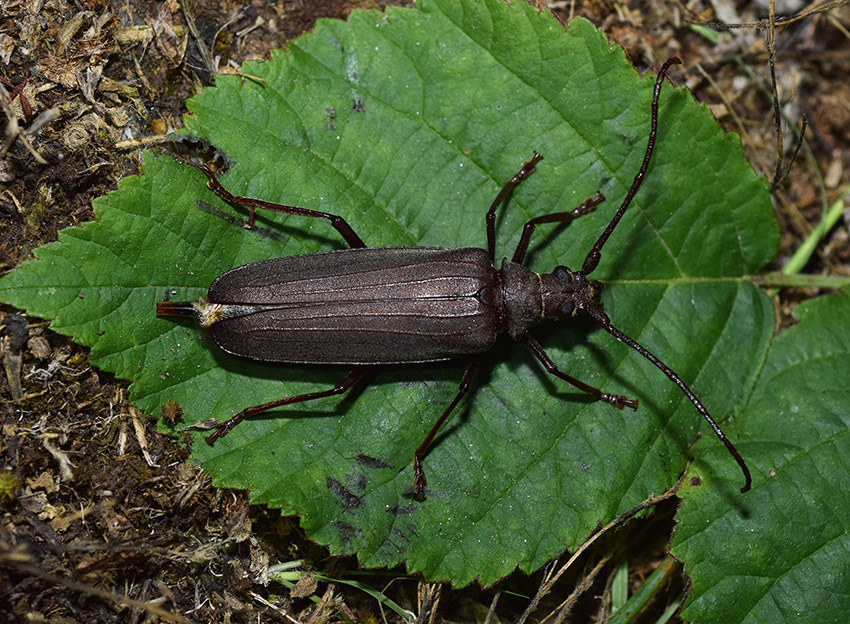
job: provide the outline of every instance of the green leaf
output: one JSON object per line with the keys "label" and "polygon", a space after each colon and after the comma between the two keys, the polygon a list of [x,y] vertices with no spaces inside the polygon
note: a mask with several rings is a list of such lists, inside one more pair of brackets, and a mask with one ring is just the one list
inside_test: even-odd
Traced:
{"label": "green leaf", "polygon": [[[621,50],[584,20],[575,19],[566,30],[550,15],[521,2],[430,0],[413,10],[353,11],[347,22],[326,20],[267,63],[247,63],[243,70],[264,82],[223,76],[189,103],[187,130],[219,146],[235,163],[222,182],[234,193],[341,214],[369,245],[485,246],[484,214],[500,188],[536,150],[545,155],[533,176],[523,182],[497,220],[498,256],[512,254],[524,222],[533,216],[570,209],[601,190],[608,200],[567,228],[541,226],[532,241],[528,265],[541,272],[562,264],[577,268],[623,198],[641,164],[649,132],[653,72],[639,78]],[[693,407],[659,370],[592,324],[580,320],[534,332],[562,370],[592,385],[641,400],[637,413],[594,403],[547,373],[523,348],[506,339],[489,355],[472,392],[444,428],[425,460],[429,500],[417,504],[404,496],[412,481],[412,453],[456,392],[464,364],[382,369],[349,397],[320,400],[268,413],[243,423],[211,449],[195,431],[192,458],[210,471],[217,485],[250,488],[252,499],[299,515],[307,533],[336,553],[355,553],[367,567],[403,563],[433,579],[490,584],[517,567],[531,571],[565,549],[574,549],[599,525],[674,484],[686,465],[689,446],[706,427]],[[0,282],[0,296],[36,315],[54,319],[53,328],[93,347],[92,362],[131,381],[134,401],[151,414],[170,399],[182,404],[187,421],[223,420],[244,408],[292,394],[329,388],[346,374],[346,369],[263,365],[225,355],[196,327],[154,318],[155,303],[174,287],[180,300],[200,297],[218,273],[252,260],[345,247],[327,222],[275,214],[258,216],[259,225],[283,235],[280,241],[256,235],[196,207],[196,198],[230,211],[206,189],[201,174],[164,156],[146,156],[142,177],[128,179],[94,206],[98,222],[62,232],[59,240]],[[607,281],[606,308],[615,325],[656,353],[690,384],[717,418],[740,413],[761,367],[773,327],[772,305],[746,278],[774,256],[779,238],[765,184],[744,160],[738,136],[721,132],[708,110],[668,83],[662,90],[657,148],[646,181],[606,247],[594,277]],[[730,456],[712,456],[710,466],[725,469],[724,480],[739,488],[743,480]]]}
{"label": "green leaf", "polygon": [[[747,428],[738,439],[738,448],[750,461],[750,466],[759,477],[750,493],[738,496],[734,489],[693,485],[686,489],[673,542],[673,555],[682,560],[693,583],[683,618],[700,622],[846,622],[850,606],[850,499],[847,488],[850,471],[850,390],[847,383],[850,358],[850,291],[802,303],[794,313],[800,322],[774,340],[755,388],[742,410]],[[699,443],[694,451],[706,464],[695,466],[694,474],[710,479],[709,465],[729,474],[717,461],[723,457],[718,445]]]}

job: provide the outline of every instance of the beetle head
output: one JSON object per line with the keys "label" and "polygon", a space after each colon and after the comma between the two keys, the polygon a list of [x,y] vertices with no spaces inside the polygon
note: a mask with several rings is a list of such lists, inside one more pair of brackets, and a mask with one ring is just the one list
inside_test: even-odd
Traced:
{"label": "beetle head", "polygon": [[573,271],[563,266],[558,266],[551,273],[540,275],[543,306],[543,318],[558,319],[573,317],[582,311],[592,308],[601,310],[603,306],[600,296],[604,287],[601,282],[586,277],[582,271]]}

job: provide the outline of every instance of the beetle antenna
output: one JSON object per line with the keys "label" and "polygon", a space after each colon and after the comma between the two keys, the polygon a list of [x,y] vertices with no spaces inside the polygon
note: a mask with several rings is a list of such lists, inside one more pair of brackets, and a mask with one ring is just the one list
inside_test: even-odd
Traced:
{"label": "beetle antenna", "polygon": [[708,423],[716,435],[725,446],[743,471],[746,484],[739,490],[743,493],[750,489],[752,480],[748,467],[740,454],[692,391],[676,373],[644,347],[612,325],[608,316],[600,309],[589,306],[583,309],[594,322],[621,341],[627,344],[647,359],[663,372],[672,382],[678,386]]}
{"label": "beetle antenna", "polygon": [[645,155],[641,166],[628,192],[616,214],[591,249],[584,262],[581,273],[585,275],[590,274],[597,266],[601,257],[601,250],[633,199],[642,183],[650,161],[655,145],[657,132],[658,108],[661,87],[667,72],[673,64],[681,64],[681,60],[675,56],[668,59],[658,73],[653,93],[651,121],[651,129]]}

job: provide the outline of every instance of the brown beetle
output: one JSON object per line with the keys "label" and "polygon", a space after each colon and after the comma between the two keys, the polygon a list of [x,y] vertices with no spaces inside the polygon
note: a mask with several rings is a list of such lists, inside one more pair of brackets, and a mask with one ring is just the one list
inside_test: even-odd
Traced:
{"label": "brown beetle", "polygon": [[[640,187],[648,167],[656,141],[659,93],[667,70],[680,59],[672,58],[659,71],[653,95],[651,129],[643,163],[620,207],[576,272],[560,265],[548,274],[536,274],[522,264],[536,224],[566,222],[593,210],[604,198],[600,192],[573,210],[540,216],[527,221],[512,259],[495,268],[495,214],[516,186],[533,172],[541,157],[537,152],[502,188],[486,214],[488,249],[470,248],[391,247],[369,248],[343,218],[337,215],[231,195],[206,166],[199,167],[209,177],[209,187],[227,203],[250,208],[249,225],[257,208],[329,220],[352,249],[278,258],[241,266],[219,276],[210,287],[207,298],[196,303],[160,301],[157,305],[157,316],[192,316],[208,329],[217,345],[230,354],[268,362],[311,364],[350,364],[356,367],[332,389],[285,398],[248,408],[219,425],[207,439],[211,445],[245,418],[273,408],[345,392],[364,375],[369,365],[425,363],[478,355],[489,350],[503,331],[524,344],[549,372],[592,396],[621,409],[638,407],[635,400],[601,391],[562,372],[528,331],[543,320],[563,320],[582,314],[648,359],[683,391],[739,464],[746,478],[742,493],[750,488],[751,477],[745,462],[698,399],[676,373],[647,350],[612,325],[600,301],[603,284],[587,277],[598,266],[602,249]],[[456,394],[415,452],[413,497],[425,499],[426,478],[421,464],[430,444],[453,409],[469,389],[480,361],[471,358]]]}

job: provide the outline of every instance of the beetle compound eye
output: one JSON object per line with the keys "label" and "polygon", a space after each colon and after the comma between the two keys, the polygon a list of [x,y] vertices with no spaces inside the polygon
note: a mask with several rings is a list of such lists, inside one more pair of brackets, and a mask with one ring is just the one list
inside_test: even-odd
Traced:
{"label": "beetle compound eye", "polygon": [[562,307],[561,306],[560,315],[562,317],[567,317],[575,315],[576,311],[575,304],[571,301],[566,301]]}
{"label": "beetle compound eye", "polygon": [[565,284],[569,284],[573,282],[574,278],[574,273],[567,268],[563,266],[559,266],[555,268],[553,273],[558,280]]}

